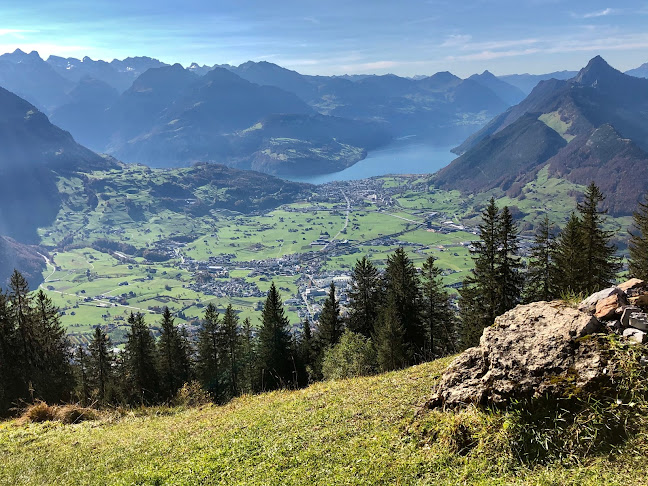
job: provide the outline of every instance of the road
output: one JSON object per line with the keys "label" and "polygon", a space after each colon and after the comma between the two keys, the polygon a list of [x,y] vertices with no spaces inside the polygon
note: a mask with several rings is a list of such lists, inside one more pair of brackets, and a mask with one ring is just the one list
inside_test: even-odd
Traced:
{"label": "road", "polygon": [[347,203],[346,214],[345,222],[343,228],[325,245],[319,251],[325,251],[332,242],[338,238],[340,234],[341,234],[347,229],[349,221],[351,208],[351,202],[347,195],[343,192],[341,192]]}

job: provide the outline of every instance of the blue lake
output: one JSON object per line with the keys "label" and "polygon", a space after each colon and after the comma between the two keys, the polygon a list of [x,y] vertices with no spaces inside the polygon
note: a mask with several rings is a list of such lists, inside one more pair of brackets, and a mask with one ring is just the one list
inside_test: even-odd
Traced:
{"label": "blue lake", "polygon": [[386,148],[370,152],[365,159],[342,171],[329,174],[300,177],[284,177],[293,181],[321,184],[336,181],[342,181],[363,179],[371,177],[392,174],[431,174],[446,166],[457,156],[449,151],[453,147],[440,147],[417,143],[398,142]]}

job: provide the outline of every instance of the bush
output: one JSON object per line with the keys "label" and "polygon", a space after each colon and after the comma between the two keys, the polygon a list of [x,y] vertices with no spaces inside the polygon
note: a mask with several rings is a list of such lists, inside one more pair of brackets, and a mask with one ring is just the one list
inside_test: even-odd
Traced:
{"label": "bush", "polygon": [[79,406],[75,404],[71,404],[60,406],[52,406],[38,400],[35,404],[28,406],[21,416],[23,422],[39,423],[49,421],[58,421],[65,424],[71,424],[78,423],[89,420],[95,420],[99,417],[97,411],[93,409]]}
{"label": "bush", "polygon": [[179,389],[173,400],[173,404],[177,406],[195,407],[207,404],[212,402],[212,398],[208,392],[202,388],[202,386],[196,381],[191,381],[193,382],[186,383]]}
{"label": "bush", "polygon": [[56,407],[50,406],[46,403],[41,401],[39,401],[27,407],[21,417],[24,421],[38,423],[48,421],[53,421],[57,419],[56,412]]}
{"label": "bush", "polygon": [[346,330],[340,339],[339,343],[325,351],[322,364],[322,373],[325,379],[337,379],[348,378],[372,374],[376,372],[377,368],[377,362],[376,353],[371,340],[366,338],[359,334]]}

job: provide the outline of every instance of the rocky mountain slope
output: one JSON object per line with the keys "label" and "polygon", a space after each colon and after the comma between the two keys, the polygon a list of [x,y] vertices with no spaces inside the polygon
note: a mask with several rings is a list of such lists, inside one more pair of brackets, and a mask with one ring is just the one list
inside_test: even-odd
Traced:
{"label": "rocky mountain slope", "polygon": [[489,190],[498,187],[515,195],[521,186],[530,181],[542,167],[547,166],[551,175],[559,176],[579,184],[587,184],[593,180],[606,192],[612,213],[617,215],[630,214],[634,209],[637,201],[648,188],[648,80],[631,77],[614,69],[598,56],[569,81],[554,80],[542,81],[525,100],[495,118],[481,130],[466,140],[456,151],[461,156],[438,173],[435,180],[439,187],[475,191]]}

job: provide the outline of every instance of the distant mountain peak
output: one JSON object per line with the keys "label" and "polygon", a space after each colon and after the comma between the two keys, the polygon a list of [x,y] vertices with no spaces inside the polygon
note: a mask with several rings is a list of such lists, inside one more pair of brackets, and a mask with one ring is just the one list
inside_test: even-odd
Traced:
{"label": "distant mountain peak", "polygon": [[587,65],[587,66],[580,70],[575,79],[577,83],[590,86],[614,77],[623,76],[621,72],[615,69],[611,66],[599,55],[597,56],[591,59]]}

